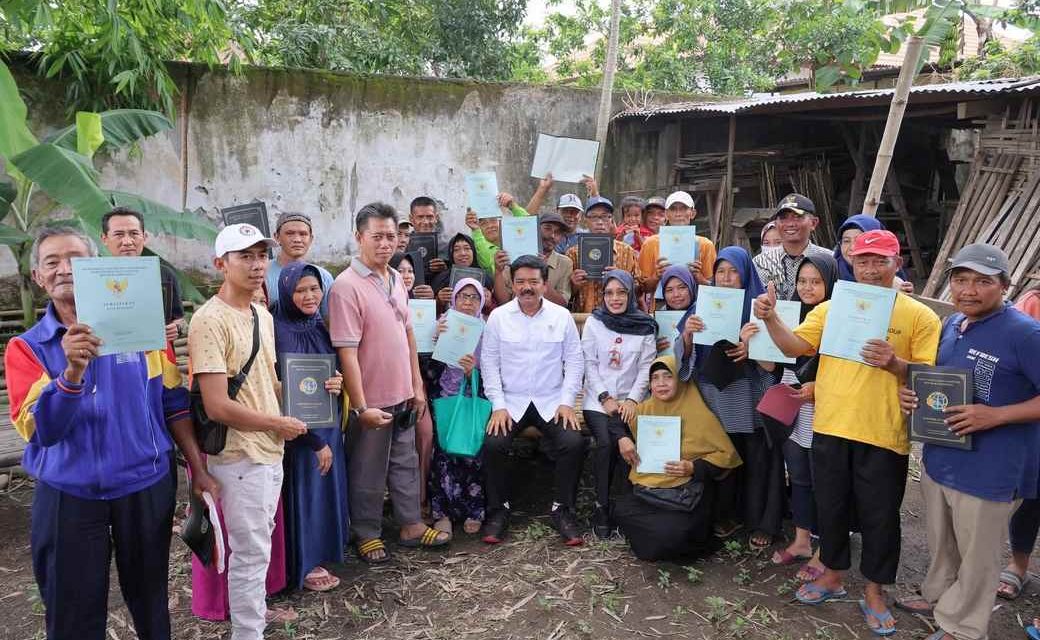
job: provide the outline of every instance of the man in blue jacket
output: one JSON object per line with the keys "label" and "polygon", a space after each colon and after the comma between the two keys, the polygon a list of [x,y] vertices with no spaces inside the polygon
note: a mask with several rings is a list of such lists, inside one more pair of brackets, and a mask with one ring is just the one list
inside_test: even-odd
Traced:
{"label": "man in blue jacket", "polygon": [[77,322],[70,260],[97,255],[93,241],[72,227],[42,229],[31,250],[33,279],[51,297],[44,317],[31,329],[10,341],[4,354],[13,426],[27,441],[22,465],[37,480],[30,523],[33,570],[46,610],[47,637],[52,640],[100,640],[105,639],[111,556],[114,552],[123,597],[132,616],[138,637],[144,640],[170,639],[168,603],[168,561],[176,486],[170,431],[183,450],[195,477],[195,491],[217,491],[217,485],[207,473],[193,436],[186,390],[182,387],[179,371],[163,350],[98,356],[100,341],[90,327]]}

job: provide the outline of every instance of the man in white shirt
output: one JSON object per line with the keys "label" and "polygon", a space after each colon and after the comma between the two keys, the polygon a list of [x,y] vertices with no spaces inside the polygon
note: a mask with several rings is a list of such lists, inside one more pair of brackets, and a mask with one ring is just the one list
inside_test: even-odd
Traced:
{"label": "man in white shirt", "polygon": [[491,313],[483,335],[480,366],[487,398],[492,402],[494,411],[488,425],[484,448],[488,518],[484,522],[483,541],[491,545],[503,541],[509,522],[508,481],[509,452],[513,438],[526,427],[533,426],[541,431],[555,463],[554,495],[551,514],[552,523],[568,546],[582,545],[581,534],[575,519],[574,510],[585,447],[574,407],[583,380],[584,364],[579,334],[568,310],[543,298],[549,269],[542,259],[534,256],[521,256],[510,266],[514,299]]}

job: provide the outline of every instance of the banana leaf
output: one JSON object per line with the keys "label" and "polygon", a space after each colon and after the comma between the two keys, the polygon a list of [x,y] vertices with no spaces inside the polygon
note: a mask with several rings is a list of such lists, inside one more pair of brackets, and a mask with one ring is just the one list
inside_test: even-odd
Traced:
{"label": "banana leaf", "polygon": [[[173,123],[161,113],[139,109],[119,109],[99,113],[104,145],[116,148],[127,145],[160,132],[173,129]],[[72,125],[53,134],[45,141],[58,146],[73,151],[77,150],[78,131],[76,125]]]}
{"label": "banana leaf", "polygon": [[146,228],[153,233],[163,233],[181,238],[192,239],[213,243],[218,232],[215,226],[202,216],[192,212],[177,210],[152,200],[133,194],[117,191],[106,191],[107,194],[115,206],[123,206],[138,211],[144,216]]}
{"label": "banana leaf", "polygon": [[77,153],[45,142],[12,157],[9,161],[29,179],[36,183],[38,187],[58,202],[69,207],[79,216],[90,219],[96,219],[112,208],[108,198],[97,184],[98,174],[91,164],[89,159]]}

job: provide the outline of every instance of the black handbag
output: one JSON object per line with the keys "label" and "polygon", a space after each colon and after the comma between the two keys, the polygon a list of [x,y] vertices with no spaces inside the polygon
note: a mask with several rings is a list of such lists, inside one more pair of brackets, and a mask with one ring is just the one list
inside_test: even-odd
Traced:
{"label": "black handbag", "polygon": [[[191,415],[193,419],[196,438],[201,450],[208,455],[216,455],[222,452],[225,447],[228,429],[227,425],[210,419],[206,413],[197,378],[193,378],[189,394]],[[260,345],[259,320],[256,308],[251,306],[253,322],[252,351],[247,361],[236,375],[228,377],[227,388],[228,399],[235,400],[248,375],[252,365],[258,353]]]}
{"label": "black handbag", "polygon": [[692,512],[698,505],[704,493],[704,482],[691,480],[679,486],[670,488],[652,488],[636,484],[632,485],[634,495],[651,505],[655,507],[667,510],[685,512]]}

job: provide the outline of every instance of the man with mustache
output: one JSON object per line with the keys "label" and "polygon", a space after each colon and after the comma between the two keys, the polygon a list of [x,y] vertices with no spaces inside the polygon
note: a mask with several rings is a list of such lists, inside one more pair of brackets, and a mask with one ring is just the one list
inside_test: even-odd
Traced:
{"label": "man with mustache", "polygon": [[483,541],[491,545],[504,540],[509,524],[509,452],[514,436],[529,425],[539,429],[554,456],[555,474],[551,521],[567,546],[581,545],[582,541],[574,511],[585,446],[574,409],[575,400],[582,384],[584,361],[578,331],[568,309],[544,299],[548,269],[544,260],[535,256],[520,256],[509,266],[515,299],[491,312],[483,337],[480,367],[486,395],[495,408],[488,424],[483,453],[485,462],[488,515],[484,523]]}
{"label": "man with mustache", "polygon": [[814,204],[811,199],[793,192],[782,199],[772,218],[781,236],[782,243],[780,250],[759,253],[753,260],[763,283],[774,282],[779,300],[796,300],[796,283],[798,269],[805,256],[822,255],[830,255],[832,251],[814,244],[810,240],[810,235],[818,224]]}
{"label": "man with mustache", "polygon": [[[296,212],[284,212],[277,217],[274,239],[280,247],[280,251],[275,261],[269,262],[266,280],[269,307],[274,308],[278,300],[278,282],[283,266],[294,261],[305,261],[314,239],[311,218],[305,214]],[[320,273],[323,291],[328,291],[334,281],[332,274],[322,267],[314,264]],[[328,318],[327,296],[322,299],[320,310],[322,317]]]}

